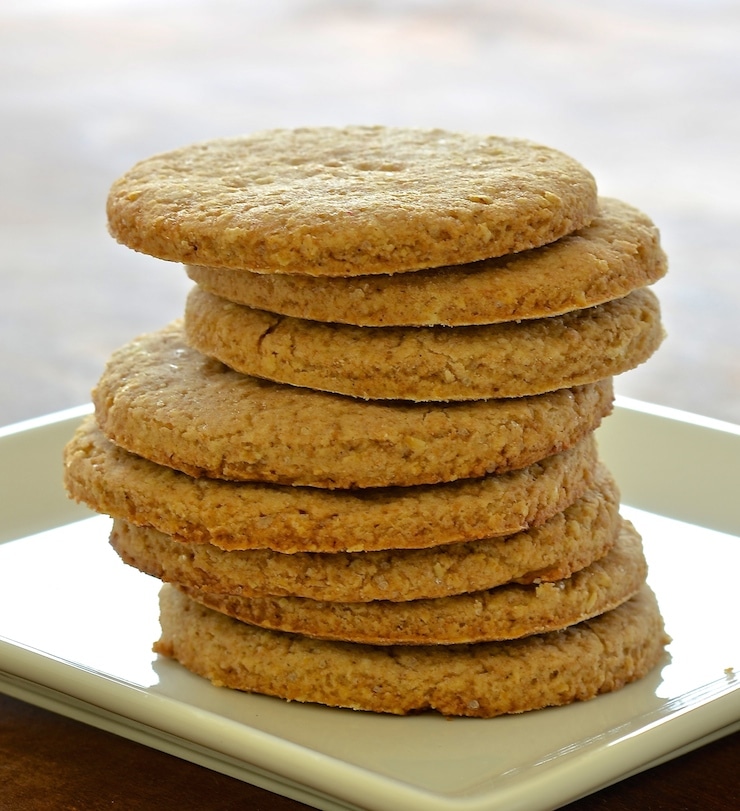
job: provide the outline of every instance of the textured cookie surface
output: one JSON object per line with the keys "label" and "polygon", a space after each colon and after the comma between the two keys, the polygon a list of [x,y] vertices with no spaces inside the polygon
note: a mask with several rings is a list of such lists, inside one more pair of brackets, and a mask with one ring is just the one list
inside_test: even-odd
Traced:
{"label": "textured cookie surface", "polygon": [[522,140],[427,130],[372,127],[280,129],[197,144],[149,158],[137,164],[111,186],[107,206],[109,228],[114,237],[129,247],[163,259],[215,267],[322,275],[341,275],[387,273],[473,261],[543,245],[588,224],[598,208],[594,178],[578,162],[550,148]]}
{"label": "textured cookie surface", "polygon": [[183,542],[149,527],[139,527],[119,519],[114,522],[110,539],[112,545],[125,562],[164,581],[217,594],[296,596],[318,600],[350,602],[419,600],[488,589],[513,581],[524,583],[560,580],[602,558],[614,544],[619,528],[617,488],[602,467],[596,483],[599,489],[589,490],[580,500],[539,527],[508,536],[423,549],[351,553],[306,553],[284,554],[268,550],[224,551],[212,545]]}
{"label": "textured cookie surface", "polygon": [[232,303],[196,287],[187,296],[185,328],[188,343],[201,352],[219,360],[234,370],[278,382],[367,399],[399,399],[420,402],[522,397],[590,383],[628,371],[648,359],[664,339],[658,299],[651,290],[643,288],[615,301],[554,317],[490,325],[462,327],[363,327],[323,323],[274,314]]}
{"label": "textured cookie surface", "polygon": [[508,534],[539,525],[566,508],[595,483],[596,446],[590,434],[572,448],[522,469],[502,474],[435,485],[357,490],[338,490],[195,478],[127,452],[105,438],[91,415],[83,421],[64,449],[64,481],[70,495],[96,511],[140,525],[148,526],[184,541],[211,544],[226,550],[271,549],[284,553],[420,548]]}
{"label": "textured cookie surface", "polygon": [[275,630],[297,633],[312,637],[375,644],[454,644],[511,639],[560,629],[613,609],[634,595],[645,581],[647,570],[640,537],[628,522],[624,522],[617,543],[603,558],[563,580],[524,585],[509,584],[488,590],[439,598],[407,601],[331,602],[297,597],[255,596],[249,597],[184,589],[190,596],[208,607],[248,623]]}
{"label": "textured cookie surface", "polygon": [[233,371],[187,346],[178,322],[140,338],[113,353],[93,393],[97,422],[110,440],[133,453],[187,473],[236,480],[256,480],[334,488],[422,484],[473,477],[525,467],[573,445],[592,431],[612,408],[612,380],[529,398],[452,404],[374,403],[262,381]]}
{"label": "textured cookie surface", "polygon": [[563,630],[512,641],[450,646],[375,646],[319,640],[258,628],[205,608],[171,586],[164,586],[160,595],[162,634],[154,649],[159,653],[177,659],[186,667],[219,686],[276,696],[284,699],[400,715],[430,709],[448,715],[491,717],[585,700],[616,689],[647,674],[661,660],[667,640],[656,599],[647,586],[622,606],[593,619]]}
{"label": "textured cookie surface", "polygon": [[657,229],[648,217],[625,203],[609,198],[601,198],[599,214],[588,227],[541,248],[471,264],[392,275],[311,278],[304,275],[265,274],[188,265],[187,274],[204,289],[223,298],[258,309],[311,320],[367,326],[415,326],[488,324],[557,315],[625,296],[633,290],[655,282],[665,274],[667,265]]}

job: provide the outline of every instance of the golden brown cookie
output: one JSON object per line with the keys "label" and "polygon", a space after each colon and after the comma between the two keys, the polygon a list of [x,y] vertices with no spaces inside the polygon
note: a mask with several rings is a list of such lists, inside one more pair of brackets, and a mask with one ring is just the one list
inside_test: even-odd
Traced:
{"label": "golden brown cookie", "polygon": [[307,553],[285,554],[268,550],[224,551],[210,544],[183,542],[149,527],[139,527],[119,519],[114,522],[109,540],[124,562],[165,581],[217,594],[294,596],[326,601],[353,602],[418,600],[484,590],[514,581],[524,583],[561,580],[604,556],[614,544],[620,527],[618,495],[614,482],[602,466],[594,488],[563,512],[558,513],[541,526],[509,536],[421,549],[349,553]]}
{"label": "golden brown cookie", "polygon": [[439,598],[407,601],[333,602],[288,596],[245,596],[212,593],[180,586],[190,597],[212,609],[257,626],[319,638],[370,644],[443,645],[512,639],[560,629],[613,609],[635,594],[646,579],[647,570],[640,537],[629,523],[624,521],[615,545],[604,557],[563,580],[526,585],[510,584],[487,590]]}
{"label": "golden brown cookie", "polygon": [[657,229],[647,216],[628,204],[602,197],[598,214],[588,227],[537,249],[475,263],[390,275],[315,278],[300,274],[263,274],[231,269],[187,266],[188,276],[204,289],[223,298],[258,309],[316,321],[371,326],[456,326],[487,324],[558,315],[625,296],[633,290],[654,283],[666,273],[667,264]]}
{"label": "golden brown cookie", "polygon": [[255,310],[213,295],[195,286],[188,296],[185,315],[185,336],[190,346],[240,372],[283,383],[367,399],[399,399],[420,402],[473,400],[529,396],[590,383],[628,371],[648,359],[664,339],[658,299],[651,290],[644,288],[602,305],[542,319],[472,327],[361,327],[316,322]]}
{"label": "golden brown cookie", "polygon": [[450,716],[492,717],[585,700],[619,688],[646,675],[661,659],[668,641],[655,597],[647,586],[619,608],[566,629],[512,641],[449,646],[377,646],[318,640],[287,633],[271,631],[243,623],[204,607],[171,586],[164,586],[160,597],[162,634],[155,647],[157,653],[176,659],[187,668],[219,686],[280,697],[289,700],[401,715],[431,709]]}
{"label": "golden brown cookie", "polygon": [[151,461],[192,474],[235,480],[256,480],[334,488],[412,485],[475,477],[525,467],[573,445],[595,429],[612,407],[612,380],[529,398],[451,404],[375,403],[262,381],[233,371],[187,346],[178,322],[144,336],[113,353],[93,393],[97,421],[106,436],[116,444]]}
{"label": "golden brown cookie", "polygon": [[208,266],[315,275],[341,275],[388,273],[467,262],[543,245],[588,224],[597,210],[596,186],[591,174],[573,159],[548,147],[522,140],[430,130],[359,126],[342,128],[323,127],[265,131],[242,137],[213,140],[157,155],[138,163],[112,185],[106,206],[111,234],[126,246],[162,259]]}
{"label": "golden brown cookie", "polygon": [[91,415],[82,422],[64,450],[64,480],[69,495],[96,511],[143,526],[151,526],[184,542],[212,544],[225,550],[272,549],[282,553],[357,551],[426,547],[508,534],[539,525],[569,506],[600,479],[594,477],[597,454],[593,435],[588,435],[575,446],[522,469],[502,474],[433,485],[357,490],[329,490],[255,482],[237,482],[193,477],[122,450],[105,438]]}

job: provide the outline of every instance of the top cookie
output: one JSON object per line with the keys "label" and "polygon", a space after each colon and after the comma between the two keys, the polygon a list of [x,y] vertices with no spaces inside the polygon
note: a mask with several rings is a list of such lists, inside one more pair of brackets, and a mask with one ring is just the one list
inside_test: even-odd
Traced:
{"label": "top cookie", "polygon": [[324,127],[266,131],[248,136],[214,140],[159,154],[137,164],[113,184],[107,202],[109,229],[114,237],[127,246],[162,259],[221,268],[236,268],[260,272],[339,276],[391,273],[470,262],[541,246],[587,225],[598,210],[595,180],[583,166],[563,153],[525,140],[433,130],[356,126],[343,128]]}

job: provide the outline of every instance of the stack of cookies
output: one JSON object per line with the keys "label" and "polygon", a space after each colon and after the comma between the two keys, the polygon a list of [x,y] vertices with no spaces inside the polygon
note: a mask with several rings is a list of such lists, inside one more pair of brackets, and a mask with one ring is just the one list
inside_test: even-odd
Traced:
{"label": "stack of cookies", "polygon": [[162,580],[160,652],[219,685],[300,701],[398,714],[432,708],[444,714],[489,717],[590,698],[643,676],[660,661],[666,640],[637,531],[620,516],[617,485],[598,458],[593,432],[612,409],[612,378],[647,360],[662,340],[659,306],[650,286],[667,270],[657,231],[648,218],[625,203],[599,197],[591,174],[565,154],[527,141],[429,130],[354,127],[283,130],[199,144],[144,160],[113,184],[108,203],[109,229],[121,243],[162,259],[183,263],[194,283],[181,319],[114,352],[93,394],[95,414],[84,422],[65,450],[65,483],[71,496],[114,519],[110,542],[124,561]]}

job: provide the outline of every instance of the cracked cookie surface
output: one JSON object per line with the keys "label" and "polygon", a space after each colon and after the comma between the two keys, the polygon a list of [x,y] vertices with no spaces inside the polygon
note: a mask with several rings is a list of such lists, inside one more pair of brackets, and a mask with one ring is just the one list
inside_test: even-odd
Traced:
{"label": "cracked cookie surface", "polygon": [[197,476],[338,488],[423,484],[477,477],[522,468],[571,447],[594,430],[611,410],[613,401],[612,380],[527,398],[447,404],[370,402],[260,380],[234,371],[189,347],[184,339],[180,322],[140,337],[113,353],[93,392],[96,420],[112,442],[149,460]]}
{"label": "cracked cookie surface", "polygon": [[185,314],[185,332],[188,344],[239,372],[287,384],[371,400],[454,401],[523,397],[595,382],[627,371],[646,361],[658,348],[664,336],[658,300],[651,289],[643,288],[615,301],[549,318],[470,327],[363,327],[323,323],[274,314],[233,303],[196,287],[188,295]]}

